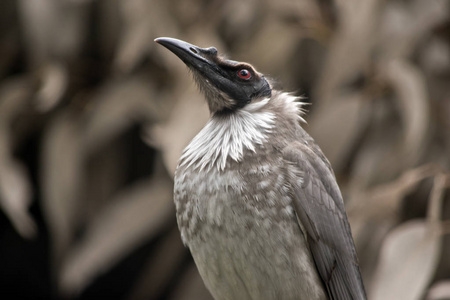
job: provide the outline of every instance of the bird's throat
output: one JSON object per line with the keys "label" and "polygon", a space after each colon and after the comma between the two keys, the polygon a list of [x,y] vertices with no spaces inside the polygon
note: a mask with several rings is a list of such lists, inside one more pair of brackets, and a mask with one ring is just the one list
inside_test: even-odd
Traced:
{"label": "bird's throat", "polygon": [[[241,161],[246,150],[255,152],[257,148],[265,143],[275,123],[275,114],[264,110],[258,111],[252,111],[257,108],[249,104],[248,107],[225,114],[214,115],[200,132],[185,149],[180,160],[180,166],[192,167],[195,169],[200,169],[216,167],[219,170],[224,170],[227,164],[227,160],[231,159],[237,162]],[[254,105],[263,106],[265,103],[258,103]]]}

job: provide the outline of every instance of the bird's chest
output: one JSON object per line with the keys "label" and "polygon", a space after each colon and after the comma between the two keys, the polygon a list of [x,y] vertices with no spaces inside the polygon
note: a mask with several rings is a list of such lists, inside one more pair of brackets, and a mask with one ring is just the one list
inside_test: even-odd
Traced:
{"label": "bird's chest", "polygon": [[189,168],[178,170],[175,179],[175,201],[177,212],[177,217],[183,240],[187,245],[194,237],[202,238],[201,234],[206,236],[208,231],[226,232],[230,234],[237,234],[254,230],[265,229],[270,229],[275,221],[294,218],[294,214],[289,195],[289,187],[285,181],[284,170],[273,161],[270,163],[258,161],[249,156],[247,161],[241,162],[230,162],[224,170],[213,168],[206,170],[198,170]]}
{"label": "bird's chest", "polygon": [[175,199],[178,222],[183,240],[189,247],[201,274],[211,292],[218,291],[226,299],[291,299],[300,289],[298,282],[302,277],[303,271],[312,269],[311,256],[306,249],[304,237],[300,231],[292,205],[288,185],[282,167],[273,161],[269,163],[253,160],[250,156],[247,161],[240,166],[233,165],[223,171],[212,170],[208,172],[183,170],[178,171],[175,180]]}

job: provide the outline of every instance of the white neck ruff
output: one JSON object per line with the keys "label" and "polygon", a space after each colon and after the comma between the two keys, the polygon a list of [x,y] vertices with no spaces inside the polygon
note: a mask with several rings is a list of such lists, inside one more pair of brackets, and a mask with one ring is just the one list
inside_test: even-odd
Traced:
{"label": "white neck ruff", "polygon": [[196,169],[210,168],[216,166],[219,171],[225,169],[228,156],[236,162],[242,161],[245,149],[255,152],[255,145],[261,145],[267,141],[267,137],[275,123],[275,115],[270,112],[260,110],[268,103],[269,97],[258,102],[250,104],[241,109],[226,116],[216,116],[212,117],[201,131],[190,143],[185,149],[180,159],[180,166],[192,166]]}

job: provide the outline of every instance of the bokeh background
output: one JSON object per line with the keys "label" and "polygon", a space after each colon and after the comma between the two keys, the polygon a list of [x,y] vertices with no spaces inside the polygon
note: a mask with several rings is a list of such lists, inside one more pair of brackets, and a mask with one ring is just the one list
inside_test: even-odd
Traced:
{"label": "bokeh background", "polygon": [[175,37],[203,47],[214,46],[233,59],[250,62],[260,71],[275,79],[277,87],[304,96],[309,103],[306,128],[320,145],[332,164],[344,195],[369,299],[450,299],[450,56],[450,2],[445,0],[228,0],[0,0],[0,299],[212,299],[200,279],[189,253],[180,242],[172,200],[173,173],[181,151],[208,119],[207,107],[183,64],[170,52],[152,41],[159,36]]}

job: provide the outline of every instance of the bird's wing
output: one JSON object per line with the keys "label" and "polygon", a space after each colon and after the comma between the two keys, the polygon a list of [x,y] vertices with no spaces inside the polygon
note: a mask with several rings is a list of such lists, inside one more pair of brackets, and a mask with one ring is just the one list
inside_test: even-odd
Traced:
{"label": "bird's wing", "polygon": [[299,221],[306,233],[311,252],[319,274],[328,292],[330,299],[336,300],[347,299],[361,300],[366,298],[358,264],[356,252],[340,191],[329,163],[315,144],[306,145],[296,142],[286,147],[283,152],[284,159],[288,165],[287,171],[293,190],[293,202]]}

